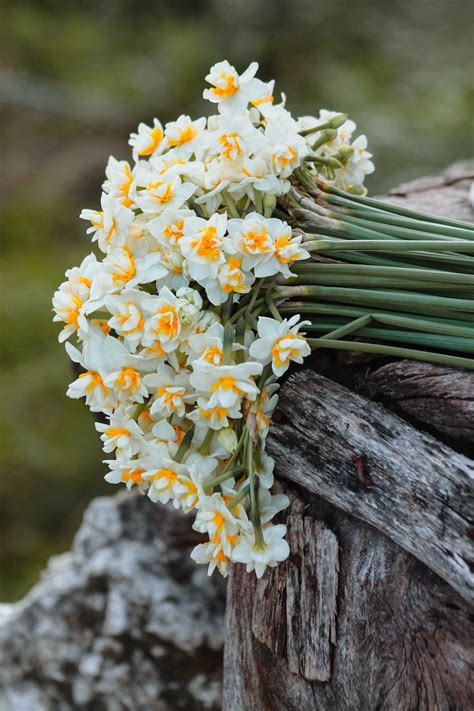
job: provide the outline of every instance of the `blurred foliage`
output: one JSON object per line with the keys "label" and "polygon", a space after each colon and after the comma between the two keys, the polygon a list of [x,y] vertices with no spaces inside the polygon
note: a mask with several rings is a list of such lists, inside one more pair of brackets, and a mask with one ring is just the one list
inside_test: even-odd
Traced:
{"label": "blurred foliage", "polygon": [[1,127],[4,140],[0,221],[1,247],[0,275],[4,298],[0,302],[0,391],[0,598],[17,598],[31,585],[50,554],[66,549],[88,499],[111,490],[104,482],[100,448],[92,419],[81,402],[66,400],[64,392],[73,375],[62,347],[57,342],[58,328],[51,323],[51,295],[67,267],[79,262],[89,248],[77,216],[82,206],[96,207],[105,163],[110,152],[121,158],[127,156],[127,136],[140,120],[148,121],[155,115],[166,121],[181,113],[200,114],[208,111],[201,98],[205,72],[213,62],[226,57],[241,70],[253,59],[260,61],[262,79],[277,78],[277,90],[286,92],[290,109],[298,114],[315,113],[322,107],[348,112],[368,138],[378,169],[368,185],[373,194],[401,181],[439,169],[472,153],[472,3],[468,0],[343,0],[177,0],[173,3],[126,0],[105,1],[34,0],[2,3],[0,90]]}

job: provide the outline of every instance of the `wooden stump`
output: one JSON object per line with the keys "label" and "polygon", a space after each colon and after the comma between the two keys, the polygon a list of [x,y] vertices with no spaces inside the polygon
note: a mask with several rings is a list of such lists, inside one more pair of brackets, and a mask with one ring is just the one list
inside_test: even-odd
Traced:
{"label": "wooden stump", "polygon": [[[277,473],[292,502],[287,518],[291,558],[258,581],[239,565],[234,566],[228,585],[224,671],[224,708],[228,711],[315,709],[323,711],[427,710],[465,711],[474,708],[473,664],[474,660],[474,580],[473,529],[474,373],[426,364],[357,355],[327,353],[314,359],[314,369],[291,374],[281,393],[279,422],[273,424],[267,448],[277,461]],[[462,163],[441,176],[400,187],[391,194],[393,201],[472,222],[473,214],[467,197],[474,166]]]}

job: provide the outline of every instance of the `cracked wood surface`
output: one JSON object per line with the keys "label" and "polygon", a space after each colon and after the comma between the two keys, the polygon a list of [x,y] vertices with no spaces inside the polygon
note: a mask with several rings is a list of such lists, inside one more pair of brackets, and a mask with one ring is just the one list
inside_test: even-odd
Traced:
{"label": "cracked wood surface", "polygon": [[[294,585],[287,573],[299,551],[293,550],[288,562],[271,571],[272,591],[278,590],[279,603],[274,609],[271,629],[266,631],[266,641],[256,638],[252,622],[256,607],[273,608],[274,597],[269,593],[265,577],[258,581],[240,565],[234,566],[229,581],[226,614],[226,640],[224,656],[224,708],[228,711],[367,711],[465,711],[474,707],[472,640],[474,631],[470,606],[435,574],[377,530],[305,492],[304,497],[305,518],[310,516],[332,531],[339,544],[339,572],[335,634],[331,641],[331,680],[310,681],[301,674],[290,670],[286,652],[278,642],[278,653],[271,643],[272,639],[283,639],[288,625],[287,610],[288,586]],[[293,627],[301,626],[300,639],[304,639],[304,615],[294,610]],[[318,575],[318,566],[306,575]]]}
{"label": "cracked wood surface", "polygon": [[[276,472],[282,478],[300,486],[376,527],[403,548],[420,559],[467,599],[474,603],[474,578],[469,567],[474,565],[473,544],[468,534],[473,510],[474,462],[443,444],[430,435],[420,432],[383,407],[312,371],[305,370],[290,377],[283,389],[279,405],[286,419],[271,428],[266,449],[276,460]],[[356,477],[355,457],[362,457],[365,473],[374,485],[365,487]]]}

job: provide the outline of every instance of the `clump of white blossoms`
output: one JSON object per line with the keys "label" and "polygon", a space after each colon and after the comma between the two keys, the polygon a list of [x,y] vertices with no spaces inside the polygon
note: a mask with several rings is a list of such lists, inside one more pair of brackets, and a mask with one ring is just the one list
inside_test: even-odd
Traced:
{"label": "clump of white blossoms", "polygon": [[106,481],[137,488],[151,499],[196,513],[194,528],[208,537],[192,551],[192,559],[226,576],[231,562],[242,562],[259,576],[289,556],[285,525],[272,523],[272,519],[289,504],[285,495],[272,495],[274,461],[265,453],[265,441],[277,397],[277,381],[293,362],[301,363],[310,350],[299,315],[283,320],[271,295],[273,285],[293,276],[292,265],[311,256],[277,207],[277,200],[288,194],[296,176],[314,174],[335,186],[361,193],[365,175],[373,170],[364,135],[352,140],[355,124],[343,115],[322,111],[319,117],[294,118],[282,102],[274,103],[274,83],[256,79],[257,64],[252,63],[242,75],[225,60],[211,67],[203,95],[219,113],[195,120],[185,114],[163,126],[156,117],[149,124],[141,123],[130,138],[132,161],[109,159],[99,210],[84,209],[80,217],[90,223],[87,232],[98,249],[65,274],[67,278],[53,297],[55,320],[64,324],[58,340],[66,342],[67,353],[83,370],[67,391],[71,398],[83,398],[93,412],[103,414],[103,422],[97,424],[109,468]]}

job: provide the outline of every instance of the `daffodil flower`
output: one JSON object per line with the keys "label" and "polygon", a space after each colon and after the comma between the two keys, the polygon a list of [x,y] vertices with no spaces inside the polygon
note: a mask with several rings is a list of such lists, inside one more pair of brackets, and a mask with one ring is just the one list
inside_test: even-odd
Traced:
{"label": "daffodil flower", "polygon": [[287,320],[280,321],[263,316],[258,319],[258,333],[260,337],[250,346],[250,356],[264,364],[271,363],[274,374],[280,377],[288,368],[291,362],[302,363],[304,357],[310,354],[311,350],[303,335],[298,332],[299,328],[309,323],[305,321],[298,323],[300,317],[296,315]]}
{"label": "daffodil flower", "polygon": [[254,62],[239,76],[235,68],[226,60],[214,64],[205,78],[207,82],[211,84],[212,88],[204,90],[203,97],[209,101],[218,104],[218,109],[220,113],[228,115],[238,115],[243,113],[250,101],[258,96],[259,88],[253,80],[258,69],[258,64]]}

